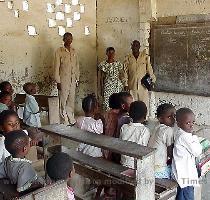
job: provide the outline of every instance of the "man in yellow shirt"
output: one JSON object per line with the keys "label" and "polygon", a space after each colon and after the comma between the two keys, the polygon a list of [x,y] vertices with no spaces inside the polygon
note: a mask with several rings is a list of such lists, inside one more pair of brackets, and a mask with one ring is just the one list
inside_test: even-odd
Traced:
{"label": "man in yellow shirt", "polygon": [[125,76],[124,74],[125,80],[125,86],[126,84],[125,90],[130,91],[131,95],[133,96],[134,100],[140,100],[144,102],[147,106],[148,108],[149,104],[149,93],[148,91],[141,83],[142,78],[148,73],[152,79],[153,84],[156,80],[156,78],[153,72],[152,66],[151,66],[149,57],[146,53],[146,49],[141,52],[140,51],[140,42],[136,40],[134,40],[131,46],[132,52],[133,53],[126,56],[124,64],[124,70]]}
{"label": "man in yellow shirt", "polygon": [[77,55],[74,48],[70,47],[73,40],[72,34],[67,32],[63,35],[64,46],[59,48],[56,52],[55,55],[54,68],[55,66],[55,80],[57,84],[57,89],[59,90],[60,108],[61,122],[68,125],[74,125],[75,123],[74,113],[75,95],[75,90],[78,83],[80,74],[79,67],[79,63]]}

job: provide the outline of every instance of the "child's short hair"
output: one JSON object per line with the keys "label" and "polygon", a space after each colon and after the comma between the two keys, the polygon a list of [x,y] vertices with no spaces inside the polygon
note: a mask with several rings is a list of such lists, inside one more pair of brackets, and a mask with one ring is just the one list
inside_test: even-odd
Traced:
{"label": "child's short hair", "polygon": [[157,118],[161,117],[162,116],[167,112],[172,109],[174,109],[174,106],[172,104],[168,103],[163,103],[165,104],[162,104],[158,106],[156,114]]}
{"label": "child's short hair", "polygon": [[120,103],[119,94],[117,93],[113,93],[109,98],[109,107],[112,109],[120,109]]}
{"label": "child's short hair", "polygon": [[19,118],[17,113],[15,111],[11,110],[5,110],[1,112],[0,115],[0,125],[2,126],[5,122],[10,116],[17,116],[15,117]]}
{"label": "child's short hair", "polygon": [[73,37],[72,33],[68,32],[66,32],[63,36],[63,41],[65,41],[68,36],[69,36]]}
{"label": "child's short hair", "polygon": [[141,101],[135,101],[133,102],[132,102],[130,106],[129,115],[133,120],[133,121],[137,121],[142,119],[146,119],[147,113],[147,108],[145,103]]}
{"label": "child's short hair", "polygon": [[10,93],[6,91],[2,91],[1,93],[0,91],[0,100],[1,100],[6,97],[8,96],[12,96],[11,95]]}
{"label": "child's short hair", "polygon": [[88,94],[88,96],[83,99],[82,104],[82,108],[85,113],[91,112],[94,107],[97,106],[97,100],[95,94]]}
{"label": "child's short hair", "polygon": [[0,90],[1,92],[4,91],[4,90],[7,85],[11,85],[10,82],[6,81],[4,81],[0,83]]}
{"label": "child's short hair", "polygon": [[121,92],[117,95],[119,95],[119,102],[121,106],[123,104],[126,103],[126,98],[131,97],[133,96],[128,92]]}
{"label": "child's short hair", "polygon": [[194,114],[192,110],[188,108],[179,108],[181,109],[177,110],[176,115],[176,121],[181,121],[184,115],[189,114]]}
{"label": "child's short hair", "polygon": [[71,158],[68,154],[62,152],[58,152],[60,153],[57,153],[48,159],[46,166],[47,173],[48,175],[53,181],[64,180],[68,179],[69,176],[71,171],[73,170],[73,162]]}
{"label": "child's short hair", "polygon": [[24,92],[28,94],[28,92],[29,94],[31,90],[31,86],[35,85],[35,84],[31,82],[28,82],[23,85],[23,90],[26,91]]}
{"label": "child's short hair", "polygon": [[114,47],[109,47],[106,49],[106,53],[111,52],[109,51],[114,51],[115,53],[115,51]]}
{"label": "child's short hair", "polygon": [[16,131],[12,131],[8,133],[5,137],[5,147],[9,153],[13,156],[16,156],[23,148],[29,144],[29,138],[27,134],[22,130],[14,130]]}

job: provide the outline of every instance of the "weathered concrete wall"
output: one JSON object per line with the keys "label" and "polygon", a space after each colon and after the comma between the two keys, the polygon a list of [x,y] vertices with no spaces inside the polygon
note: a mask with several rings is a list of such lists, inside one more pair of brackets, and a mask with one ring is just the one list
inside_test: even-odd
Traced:
{"label": "weathered concrete wall", "polygon": [[201,14],[206,14],[210,13],[210,0],[169,0],[156,0],[157,2],[157,17],[173,16],[182,15]]}
{"label": "weathered concrete wall", "polygon": [[[0,2],[0,11],[1,15],[0,26],[0,80],[9,80],[12,84],[14,86],[15,92],[21,92],[23,84],[28,81],[37,82],[40,88],[40,93],[45,94],[56,94],[55,86],[52,79],[53,73],[53,58],[55,50],[62,45],[62,38],[56,33],[58,32],[57,28],[48,28],[48,17],[54,15],[46,13],[46,4],[50,1],[42,0],[44,1],[38,0],[34,1],[29,1],[29,12],[20,12],[20,17],[15,19],[13,12],[7,8],[7,2]],[[78,52],[81,66],[81,84],[77,93],[77,110],[80,110],[80,101],[86,93],[88,93],[96,91],[96,17],[95,13],[96,7],[96,1],[94,0],[79,1],[85,4],[85,13],[81,15],[81,20],[75,23],[74,27],[66,29],[67,31],[72,32],[74,37],[73,45]],[[36,28],[39,35],[34,37],[28,36],[27,29],[27,25],[34,25]],[[89,26],[91,34],[87,36],[84,35],[84,26]],[[14,1],[16,8],[21,8],[22,1]]]}
{"label": "weathered concrete wall", "polygon": [[116,1],[108,0],[98,0],[97,3],[97,41],[98,47],[97,45],[98,61],[101,62],[105,57],[105,49],[110,46],[113,46],[116,50],[116,55],[119,60],[123,61],[125,55],[130,52],[130,45],[132,41],[139,38],[139,0],[114,0]]}

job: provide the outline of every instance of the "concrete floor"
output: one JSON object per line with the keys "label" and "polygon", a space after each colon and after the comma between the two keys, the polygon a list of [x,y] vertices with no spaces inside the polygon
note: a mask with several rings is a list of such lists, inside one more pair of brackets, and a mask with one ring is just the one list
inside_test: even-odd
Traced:
{"label": "concrete floor", "polygon": [[202,186],[202,200],[210,200],[210,173],[205,177],[204,182],[205,182]]}

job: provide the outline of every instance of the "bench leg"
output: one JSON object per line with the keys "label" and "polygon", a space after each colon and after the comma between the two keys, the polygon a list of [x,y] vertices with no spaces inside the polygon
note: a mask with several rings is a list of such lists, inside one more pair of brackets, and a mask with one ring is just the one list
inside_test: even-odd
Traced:
{"label": "bench leg", "polygon": [[136,175],[136,179],[137,183],[135,191],[135,199],[137,200],[141,199],[146,200],[155,200],[155,185],[154,166],[154,153],[149,156],[140,160],[141,159],[135,160]]}

